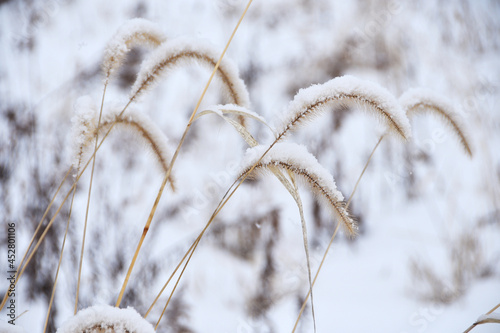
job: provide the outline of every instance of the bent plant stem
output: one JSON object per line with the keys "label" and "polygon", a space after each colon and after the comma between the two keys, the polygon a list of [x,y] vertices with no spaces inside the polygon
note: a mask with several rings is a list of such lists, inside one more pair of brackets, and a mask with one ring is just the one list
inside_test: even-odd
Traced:
{"label": "bent plant stem", "polygon": [[[385,136],[384,133],[379,139],[377,143],[374,147],[362,171],[348,200],[346,205],[346,209],[348,208],[353,197],[359,184],[361,179],[365,172],[376,150]],[[324,263],[327,255],[333,243],[335,237],[339,229],[340,223],[337,223],[336,227],[331,238],[329,243],[325,251],[317,271],[314,278],[312,282],[313,287]],[[292,333],[296,330],[299,321],[302,315],[308,300],[311,294],[312,286],[311,289],[306,296],[301,307],[301,309],[295,323]],[[312,295],[311,298],[312,301]]]}
{"label": "bent plant stem", "polygon": [[[94,153],[92,158],[92,164],[88,195],[87,202],[83,234],[82,239],[82,244],[81,249],[79,266],[77,283],[77,287],[75,299],[74,315],[76,315],[78,307],[78,302],[80,285],[83,260],[84,250],[85,246],[86,234],[90,204],[91,195],[95,165],[96,156],[99,136],[99,132],[97,130],[95,140]],[[106,79],[104,86],[99,116],[97,127],[98,129],[100,126],[102,117],[103,107],[108,81],[108,79]]]}
{"label": "bent plant stem", "polygon": [[[59,213],[62,207],[74,189],[77,185],[79,180],[82,176],[86,169],[89,165],[96,153],[92,154],[92,155],[78,174],[72,186],[69,190],[51,219],[45,228],[40,238],[37,242],[34,248],[30,253],[20,272],[16,277],[14,284],[15,287],[23,274],[27,266],[38,249]],[[110,127],[102,139],[97,148],[97,152],[98,151],[114,127],[117,122],[113,122]],[[7,299],[8,289],[4,296],[0,309],[5,305]],[[123,114],[132,101],[129,101],[119,116]],[[71,167],[67,173],[63,180],[60,187],[69,174]],[[49,205],[44,215],[47,215],[50,205]],[[53,199],[51,205],[54,201],[57,194],[57,192]],[[19,270],[21,266],[18,266],[18,272]],[[28,254],[26,252],[25,256]]]}
{"label": "bent plant stem", "polygon": [[138,255],[150,226],[160,200],[174,164],[188,132],[193,122],[194,118],[209,87],[232,40],[253,0],[249,0],[247,5],[231,35],[213,70],[205,87],[192,113],[176,150],[173,156],[166,174],[162,183],[147,221],[130,265],[115,306],[119,307],[120,304]]}
{"label": "bent plant stem", "polygon": [[[463,333],[468,333],[478,325],[488,323],[500,323],[500,320],[499,322],[493,321],[489,321],[485,320],[483,321],[479,321],[474,323],[466,329]],[[497,309],[500,308],[500,303],[496,305],[496,306],[486,313],[486,315],[488,315],[492,313]]]}
{"label": "bent plant stem", "polygon": [[[71,167],[70,167],[61,182],[59,186],[51,200],[38,224],[36,229],[24,254],[17,268],[22,267],[36,236],[38,233],[42,225],[44,220],[46,217],[56,198],[65,181],[69,175],[72,169]],[[7,296],[9,291],[8,289],[0,305],[0,311],[4,307],[7,300]],[[17,284],[17,279],[16,282]]]}
{"label": "bent plant stem", "polygon": [[43,332],[46,332],[49,318],[55,294],[57,284],[58,280],[58,276],[63,256],[65,245],[66,240],[69,228],[73,204],[75,196],[76,190],[76,186],[73,190],[73,191],[70,208],[65,232],[61,248],[60,256],[58,264],[54,281],[53,288],[51,296],[49,303],[46,319]]}

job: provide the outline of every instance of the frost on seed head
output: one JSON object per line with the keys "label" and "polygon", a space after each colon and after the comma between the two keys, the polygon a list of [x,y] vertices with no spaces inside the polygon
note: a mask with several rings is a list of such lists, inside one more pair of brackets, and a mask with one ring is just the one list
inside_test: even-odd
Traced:
{"label": "frost on seed head", "polygon": [[103,65],[102,66],[107,79],[120,67],[125,56],[134,46],[158,46],[165,40],[165,36],[159,27],[154,23],[141,18],[134,18],[123,24],[108,43],[104,53]]}
{"label": "frost on seed head", "polygon": [[428,89],[420,88],[415,88],[407,91],[400,97],[399,101],[408,117],[411,117],[419,113],[432,113],[438,115],[452,130],[458,138],[466,154],[470,157],[472,157],[472,149],[462,119],[455,110],[452,103],[440,95]]}
{"label": "frost on seed head", "polygon": [[255,172],[267,171],[271,167],[276,167],[285,171],[291,172],[309,186],[318,197],[329,209],[343,225],[347,233],[351,235],[355,235],[357,229],[356,224],[350,216],[347,210],[342,193],[338,191],[333,177],[304,146],[293,143],[276,143],[261,160],[262,155],[268,150],[269,146],[265,146],[261,145],[248,149],[241,165],[241,176],[246,175],[255,164]]}
{"label": "frost on seed head", "polygon": [[[206,67],[210,70],[214,68],[219,59],[220,51],[209,43],[202,40],[183,37],[171,40],[165,42],[152,52],[143,62],[136,81],[133,86],[130,94],[132,100],[136,98],[142,93],[159,82],[162,75],[168,71],[178,66],[186,65],[196,63]],[[224,56],[220,64],[216,76],[223,82],[223,91],[229,103],[235,104],[248,109],[250,105],[248,92],[243,81],[239,76],[238,70],[235,64]]]}
{"label": "frost on seed head", "polygon": [[[167,137],[147,115],[131,107],[128,108],[125,115],[122,114],[122,108],[114,106],[107,108],[103,114],[99,128],[97,128],[98,120],[98,114],[95,105],[89,97],[79,98],[76,109],[76,113],[72,120],[73,124],[73,135],[74,141],[73,148],[73,165],[76,170],[80,169],[84,157],[89,157],[93,150],[96,134],[101,138],[114,126],[119,129],[127,130],[127,134],[135,136],[140,141],[144,142],[146,146],[158,162],[161,169],[164,173],[168,172],[171,155]],[[172,189],[174,189],[173,177],[169,177]]]}

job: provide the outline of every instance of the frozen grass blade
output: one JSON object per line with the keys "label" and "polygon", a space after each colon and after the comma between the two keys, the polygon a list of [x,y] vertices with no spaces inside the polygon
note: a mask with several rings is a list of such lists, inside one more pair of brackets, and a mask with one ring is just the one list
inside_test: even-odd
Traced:
{"label": "frozen grass blade", "polygon": [[[97,129],[97,124],[91,115],[89,115],[84,111],[77,113],[73,119],[73,129],[75,140],[74,162],[74,167],[78,169],[82,159],[86,154],[93,137],[99,134],[105,133],[113,124],[118,127],[127,130],[127,134],[133,135],[144,141],[156,159],[163,173],[167,172],[171,156],[167,138],[158,126],[145,114],[129,107],[129,110],[126,115],[121,114],[120,109],[116,108],[110,108],[103,117],[101,124]],[[175,190],[175,186],[173,176],[169,179],[172,190]]]}

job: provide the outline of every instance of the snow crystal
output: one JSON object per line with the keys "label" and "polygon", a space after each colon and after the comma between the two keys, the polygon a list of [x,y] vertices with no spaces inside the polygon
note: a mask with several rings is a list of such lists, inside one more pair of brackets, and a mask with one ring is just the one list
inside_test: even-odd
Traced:
{"label": "snow crystal", "polygon": [[[158,81],[158,76],[174,66],[178,66],[186,63],[197,62],[204,65],[208,65],[211,71],[219,59],[220,53],[212,44],[203,40],[183,37],[172,40],[166,41],[150,54],[143,62],[136,81],[133,86],[131,92],[131,98],[134,98],[141,93],[147,88]],[[225,89],[224,91],[228,98],[234,103],[246,108],[250,105],[248,92],[244,83],[239,77],[238,69],[234,63],[225,57],[221,61],[217,74],[224,84]]]}
{"label": "snow crystal", "polygon": [[[339,105],[356,105],[366,109],[366,104],[375,105],[377,109],[382,109],[388,116],[401,130],[400,134],[407,138],[411,137],[411,132],[408,119],[395,98],[384,88],[374,83],[356,78],[351,76],[341,76],[333,79],[323,84],[313,85],[307,88],[300,90],[289,104],[281,120],[281,122],[277,127],[278,133],[283,134],[296,125],[298,117],[303,120],[307,109],[311,111],[310,117],[317,111],[323,109],[326,105],[335,103]],[[354,99],[346,96],[357,96]],[[310,107],[317,104],[319,105],[313,108]],[[371,106],[368,109],[374,110]]]}

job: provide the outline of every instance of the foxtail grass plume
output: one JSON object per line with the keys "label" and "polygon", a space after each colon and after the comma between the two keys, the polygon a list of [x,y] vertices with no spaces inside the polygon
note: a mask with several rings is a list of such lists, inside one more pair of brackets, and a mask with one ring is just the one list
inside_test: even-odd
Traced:
{"label": "foxtail grass plume", "polygon": [[472,158],[472,148],[462,122],[454,110],[452,103],[447,100],[443,97],[427,89],[421,88],[415,88],[409,90],[402,95],[399,100],[408,117],[410,117],[423,112],[436,114],[449,126],[458,138],[466,154]]}
{"label": "foxtail grass plume", "polygon": [[[196,63],[207,66],[211,71],[219,60],[219,53],[214,46],[204,41],[184,37],[166,41],[163,43],[148,56],[143,62],[137,78],[131,90],[131,100],[134,100],[152,86],[158,83],[162,74],[175,67],[187,64]],[[237,68],[229,59],[223,57],[216,74],[223,84],[223,91],[229,103],[235,104],[248,109],[250,105],[248,92],[244,83],[240,78]]]}
{"label": "foxtail grass plume", "polygon": [[155,47],[160,45],[166,39],[160,28],[154,23],[141,18],[134,18],[122,25],[108,43],[104,53],[102,68],[107,80],[121,65],[127,53],[135,46],[150,46]]}
{"label": "foxtail grass plume", "polygon": [[[72,120],[73,124],[73,165],[76,170],[80,169],[83,158],[91,153],[91,144],[98,132],[101,135],[107,132],[111,126],[127,130],[129,134],[136,136],[146,144],[157,160],[163,172],[166,173],[169,167],[169,163],[171,156],[170,150],[168,146],[168,140],[164,134],[157,126],[147,115],[132,108],[130,108],[126,115],[121,115],[121,108],[110,108],[102,117],[99,129],[97,129],[98,115],[96,107],[89,96],[78,98],[75,115]],[[172,189],[176,189],[171,176],[170,181]]]}
{"label": "foxtail grass plume", "polygon": [[277,140],[281,140],[288,132],[297,128],[297,126],[315,117],[328,110],[328,108],[333,106],[342,107],[357,107],[364,110],[370,111],[387,124],[389,130],[405,140],[411,136],[409,121],[395,98],[387,90],[372,82],[361,80],[351,76],[341,76],[333,79],[323,84],[314,85],[300,90],[295,96],[288,106],[277,128]]}
{"label": "foxtail grass plume", "polygon": [[245,157],[242,162],[241,172],[241,176],[245,175],[256,164],[253,173],[269,171],[269,167],[276,167],[286,172],[290,172],[310,186],[312,190],[342,224],[347,234],[353,236],[357,233],[357,226],[347,210],[342,193],[338,191],[333,177],[324,167],[320,165],[316,158],[311,154],[307,150],[304,146],[291,143],[277,143],[257,164],[257,162],[269,147],[261,145],[248,149]]}

